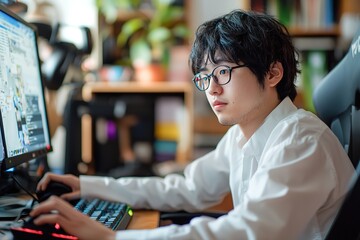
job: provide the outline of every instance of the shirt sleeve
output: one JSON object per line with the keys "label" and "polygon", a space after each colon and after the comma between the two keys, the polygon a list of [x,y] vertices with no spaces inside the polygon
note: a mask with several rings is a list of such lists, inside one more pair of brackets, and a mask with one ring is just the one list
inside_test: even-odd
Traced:
{"label": "shirt sleeve", "polygon": [[[157,177],[127,177],[116,179],[106,177],[86,176],[80,176],[81,192],[81,196],[89,196],[124,202],[130,205],[134,208],[143,208],[154,209],[164,211],[172,211],[183,210],[191,212],[199,211],[219,203],[230,190],[229,181],[229,166],[226,148],[230,146],[226,142],[228,137],[224,137],[215,150],[196,160],[187,166],[184,171],[184,175],[176,174],[170,174],[163,178]],[[214,176],[216,176],[216,181],[214,181]]]}
{"label": "shirt sleeve", "polygon": [[[336,204],[340,204],[339,197],[345,193],[346,181],[340,183],[333,163],[347,159],[340,145],[333,140],[328,131],[311,137],[306,133],[297,133],[298,138],[292,136],[292,131],[287,132],[270,138],[259,161],[258,169],[251,178],[244,196],[238,198],[243,200],[229,213],[217,219],[206,217],[195,218],[189,224],[180,226],[172,225],[151,230],[126,230],[117,232],[117,239],[125,240],[130,239],[169,239],[258,239],[300,239],[322,239],[323,235],[319,230],[319,226],[334,216],[337,209]],[[227,152],[223,141],[218,145],[222,146],[197,163],[192,164],[186,171],[185,178],[178,176],[171,176],[162,180],[145,178],[145,179],[102,180],[97,183],[89,178],[81,179],[81,194],[92,193],[91,188],[103,187],[109,189],[103,192],[109,198],[134,204],[140,207],[146,206],[155,209],[184,207],[184,201],[191,205],[190,210],[196,210],[196,204],[200,202],[205,204],[212,194],[217,194],[221,186],[228,188],[223,178],[229,177],[224,172],[228,171],[220,161],[223,155],[219,152]],[[322,207],[334,209],[323,219],[319,219],[316,213],[329,210]],[[350,168],[342,173],[350,176],[352,173]],[[211,167],[206,164],[208,159],[219,159],[219,162],[209,160]],[[197,184],[204,184],[205,188],[196,188]],[[187,177],[196,179],[187,182]],[[129,190],[134,186],[134,192]],[[310,232],[308,228],[316,230]]]}
{"label": "shirt sleeve", "polygon": [[336,172],[332,163],[329,159],[333,158],[346,159],[338,145],[327,141],[328,147],[332,147],[332,151],[326,151],[323,147],[323,139],[310,138],[292,141],[284,141],[280,144],[273,144],[262,158],[259,168],[250,181],[248,190],[243,198],[243,202],[228,214],[217,219],[206,217],[201,217],[193,219],[190,224],[181,226],[173,225],[152,230],[131,230],[117,232],[117,239],[198,239],[297,239],[301,236],[301,239],[323,239],[323,234],[318,231],[306,231],[307,235],[302,234],[308,226],[315,227],[322,223],[315,217],[317,212],[331,197],[337,183]]}

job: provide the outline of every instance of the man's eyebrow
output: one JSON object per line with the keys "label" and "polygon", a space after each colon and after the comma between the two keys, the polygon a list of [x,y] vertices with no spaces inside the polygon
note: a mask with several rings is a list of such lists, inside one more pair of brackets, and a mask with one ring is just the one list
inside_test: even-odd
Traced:
{"label": "man's eyebrow", "polygon": [[[214,61],[210,61],[213,62],[214,65],[220,65],[226,63],[228,63],[228,60],[226,60],[222,57],[217,57],[219,58],[215,58]],[[206,67],[208,66],[204,66],[200,68],[199,68],[198,72],[204,71],[206,70],[210,70]]]}
{"label": "man's eyebrow", "polygon": [[222,64],[226,62],[227,64],[228,61],[221,57],[217,58],[215,58],[214,61],[216,64]]}

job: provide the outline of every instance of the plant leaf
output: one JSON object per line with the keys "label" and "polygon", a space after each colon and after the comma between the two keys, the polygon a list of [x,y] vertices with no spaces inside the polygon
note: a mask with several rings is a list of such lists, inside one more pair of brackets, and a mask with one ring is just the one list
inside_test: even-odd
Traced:
{"label": "plant leaf", "polygon": [[175,6],[170,6],[164,11],[162,11],[161,18],[161,24],[166,25],[171,25],[180,20],[184,17],[184,12],[183,8]]}
{"label": "plant leaf", "polygon": [[132,1],[124,0],[96,0],[96,5],[99,10],[105,17],[107,22],[110,23],[114,23],[118,17],[118,10],[121,9],[132,9],[133,7]]}
{"label": "plant leaf", "polygon": [[120,34],[118,35],[117,42],[119,46],[124,46],[129,39],[134,35],[134,33],[146,27],[146,23],[141,19],[137,18],[136,19],[132,19],[124,23],[121,30]]}
{"label": "plant leaf", "polygon": [[183,39],[187,39],[189,37],[190,33],[189,28],[184,24],[180,24],[178,25],[172,29],[173,35],[176,37]]}
{"label": "plant leaf", "polygon": [[162,27],[158,27],[160,28],[153,29],[153,30],[149,32],[147,40],[153,45],[159,43],[163,43],[171,38],[171,32],[168,28]]}
{"label": "plant leaf", "polygon": [[152,59],[151,49],[149,45],[144,39],[141,39],[136,41],[131,45],[130,52],[130,57],[133,63],[141,61],[141,63],[146,64],[150,64]]}

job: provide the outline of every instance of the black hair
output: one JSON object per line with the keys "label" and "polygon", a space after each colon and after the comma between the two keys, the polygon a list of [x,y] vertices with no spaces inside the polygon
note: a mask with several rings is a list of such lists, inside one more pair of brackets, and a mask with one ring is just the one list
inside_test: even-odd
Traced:
{"label": "black hair", "polygon": [[283,65],[284,72],[282,80],[278,83],[277,88],[278,97],[281,100],[288,96],[293,101],[297,94],[295,85],[296,75],[300,72],[299,68],[298,53],[294,47],[288,31],[285,26],[273,17],[265,14],[255,12],[239,10],[235,10],[227,14],[212,20],[206,22],[199,26],[196,32],[196,37],[192,47],[189,61],[194,74],[198,72],[208,60],[216,64],[215,54],[220,54],[223,60],[239,64],[243,63],[247,65],[257,78],[261,86],[264,86],[264,79],[269,70],[272,63],[279,62]]}

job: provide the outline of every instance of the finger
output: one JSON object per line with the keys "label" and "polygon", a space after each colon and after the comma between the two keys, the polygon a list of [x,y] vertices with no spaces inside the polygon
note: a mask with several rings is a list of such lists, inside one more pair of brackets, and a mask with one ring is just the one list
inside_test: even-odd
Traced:
{"label": "finger", "polygon": [[47,200],[34,207],[33,208],[29,214],[30,216],[35,217],[43,213],[48,213],[55,209],[53,209],[52,205],[53,207],[53,201],[50,199],[54,197],[52,196]]}
{"label": "finger", "polygon": [[69,228],[69,226],[73,226],[73,228],[75,227],[73,222],[75,218],[76,219],[78,220],[83,217],[88,217],[73,209],[71,209],[71,212],[69,212],[60,207],[59,206],[59,211],[54,213],[48,213],[39,215],[39,216],[34,219],[34,223],[37,225],[48,224],[58,224],[64,228],[65,230]]}
{"label": "finger", "polygon": [[47,187],[50,181],[54,181],[62,183],[66,185],[70,185],[67,182],[68,175],[60,175],[52,173],[46,173],[45,175],[40,181],[38,185],[38,189],[43,191],[46,190]]}
{"label": "finger", "polygon": [[33,208],[29,215],[34,217],[44,213],[48,213],[56,211],[69,212],[73,211],[73,207],[67,202],[56,196],[52,196],[47,200],[45,201]]}
{"label": "finger", "polygon": [[47,224],[54,224],[58,223],[63,222],[63,218],[60,214],[56,213],[50,213],[46,214],[42,214],[34,219],[34,224],[38,225]]}
{"label": "finger", "polygon": [[51,181],[53,173],[46,173],[38,183],[37,186],[37,190],[41,190],[44,191],[47,187],[48,183]]}
{"label": "finger", "polygon": [[73,192],[64,194],[60,196],[63,199],[69,201],[77,199],[81,198],[80,197],[80,191],[75,191]]}

